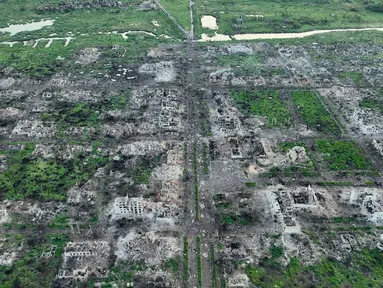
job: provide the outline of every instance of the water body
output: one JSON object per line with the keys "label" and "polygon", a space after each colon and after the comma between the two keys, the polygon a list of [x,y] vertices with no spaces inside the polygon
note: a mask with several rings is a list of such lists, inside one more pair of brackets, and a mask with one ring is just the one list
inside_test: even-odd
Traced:
{"label": "water body", "polygon": [[20,32],[30,31],[34,31],[42,29],[44,27],[53,25],[55,20],[42,20],[42,21],[23,24],[19,24],[9,25],[8,27],[4,28],[0,28],[0,32],[5,33],[10,33],[10,37]]}

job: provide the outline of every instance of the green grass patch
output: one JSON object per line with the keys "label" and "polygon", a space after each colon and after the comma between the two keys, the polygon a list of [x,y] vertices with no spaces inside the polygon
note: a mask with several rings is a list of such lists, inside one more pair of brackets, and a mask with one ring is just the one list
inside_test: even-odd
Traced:
{"label": "green grass patch", "polygon": [[330,170],[336,171],[343,170],[368,170],[372,168],[371,164],[363,152],[361,148],[354,143],[350,141],[326,140],[316,140],[315,145],[322,154],[324,159],[328,166]]}
{"label": "green grass patch", "polygon": [[190,30],[190,16],[189,1],[185,0],[160,0],[160,2],[165,9],[170,13],[185,30]]}
{"label": "green grass patch", "polygon": [[332,116],[324,106],[315,93],[310,91],[294,91],[290,93],[294,103],[298,108],[298,112],[302,118],[302,119],[310,128],[321,132],[326,133],[337,135],[341,134],[341,131],[338,125],[334,120]]}
{"label": "green grass patch", "polygon": [[150,177],[153,171],[159,164],[160,160],[162,156],[161,154],[158,155],[152,158],[146,158],[139,162],[132,170],[132,178],[134,182],[135,185],[144,184],[149,184]]}
{"label": "green grass patch", "polygon": [[317,182],[317,185],[322,186],[352,186],[353,184],[353,182],[347,181],[325,181],[321,182]]}
{"label": "green grass patch", "polygon": [[356,217],[334,217],[330,219],[330,222],[333,223],[353,223],[360,222],[361,220],[360,218]]}
{"label": "green grass patch", "polygon": [[245,186],[248,187],[256,187],[256,183],[254,182],[245,182]]}
{"label": "green grass patch", "polygon": [[271,90],[265,90],[261,91],[249,91],[231,92],[232,98],[237,107],[246,115],[252,115],[265,116],[267,119],[267,128],[282,128],[287,127],[291,125],[291,118],[289,113],[286,107],[281,98],[279,91]]}
{"label": "green grass patch", "polygon": [[285,267],[259,267],[248,266],[246,270],[250,280],[257,287],[267,288],[276,287],[310,287],[314,285],[316,287],[334,287],[338,288],[345,287],[379,287],[383,280],[383,252],[376,248],[371,250],[365,249],[355,252],[349,257],[343,261],[339,261],[334,258],[330,257],[323,258],[320,262],[314,265],[304,266],[295,258],[291,258],[289,264]]}
{"label": "green grass patch", "polygon": [[203,164],[203,168],[204,174],[208,174],[209,172],[209,162],[210,164],[209,158],[209,154],[207,152],[207,145],[208,144],[204,143],[202,145],[202,150]]}
{"label": "green grass patch", "polygon": [[31,198],[45,200],[56,200],[60,201],[65,200],[67,190],[74,185],[88,180],[98,168],[104,166],[107,162],[107,158],[88,157],[90,158],[76,158],[65,161],[61,161],[53,159],[46,160],[41,158],[36,159],[32,158],[31,154],[34,149],[34,144],[27,144],[26,149],[19,151],[0,151],[8,156],[8,169],[0,174],[0,191],[5,198],[15,200],[21,200],[25,198]]}
{"label": "green grass patch", "polygon": [[55,218],[53,218],[51,222],[48,226],[51,228],[56,229],[65,229],[70,227],[69,222],[69,218],[67,215],[63,214],[58,214],[60,215],[56,215]]}
{"label": "green grass patch", "polygon": [[340,74],[339,72],[339,77],[341,80],[350,79],[354,82],[355,85],[360,86],[362,85],[365,80],[363,74],[360,72],[341,72]]}
{"label": "green grass patch", "polygon": [[313,160],[310,160],[306,163],[304,163],[290,166],[286,167],[273,167],[268,171],[259,175],[262,177],[270,178],[281,177],[302,177],[300,176],[307,177],[313,177],[320,176],[320,172],[318,171],[317,170],[315,164]]}
{"label": "green grass patch", "polygon": [[[380,10],[381,5],[380,1],[374,1],[375,3],[368,1],[321,1],[317,0],[313,1],[307,0],[281,1],[268,1],[264,0],[258,1],[255,7],[252,2],[241,0],[234,3],[228,0],[202,0],[197,3],[197,20],[203,15],[211,15],[217,17],[218,33],[233,35],[239,33],[279,33],[342,28],[377,27],[379,26],[383,18],[382,14],[374,12]],[[205,29],[198,22],[197,31],[206,33]],[[250,15],[262,15],[263,17],[248,16]],[[374,10],[370,7],[379,7]]]}
{"label": "green grass patch", "polygon": [[180,277],[180,259],[178,258],[170,258],[165,261],[163,265],[164,269],[170,271],[178,280]]}
{"label": "green grass patch", "polygon": [[[227,67],[231,67],[233,71],[236,76],[252,75],[257,74],[255,75],[263,74],[262,68],[259,65],[261,58],[260,54],[254,55],[234,54],[228,55],[224,55],[218,54],[215,58],[215,62],[217,66]],[[282,73],[284,72],[282,69]]]}
{"label": "green grass patch", "polygon": [[334,230],[339,231],[371,231],[373,228],[370,226],[343,226],[341,227],[335,227]]}
{"label": "green grass patch", "polygon": [[127,285],[133,282],[134,275],[138,272],[144,271],[148,269],[147,264],[143,261],[121,261],[116,265],[111,268],[107,276],[108,277],[97,279],[92,279],[88,282],[86,287],[95,287],[95,282],[101,282],[103,283],[101,287],[105,288],[116,287],[114,286],[121,287],[127,287]]}
{"label": "green grass patch", "polygon": [[383,102],[382,100],[368,99],[364,99],[360,101],[359,102],[359,107],[364,108],[370,109],[375,111],[383,115]]}
{"label": "green grass patch", "polygon": [[[51,234],[43,236],[46,238],[41,240],[47,243],[36,245],[32,238],[25,242],[29,243],[33,242],[33,246],[21,257],[16,260],[11,266],[0,266],[0,286],[5,288],[8,287],[26,287],[31,288],[52,287],[53,282],[57,274],[62,261],[63,248],[68,240],[67,235],[61,234]],[[52,245],[56,245],[56,249],[51,258],[40,257],[43,252],[49,252]],[[25,251],[26,247],[22,250]]]}
{"label": "green grass patch", "polygon": [[220,223],[222,224],[235,225],[251,225],[253,222],[254,224],[255,219],[252,215],[245,213],[239,213],[239,214],[232,212],[222,212],[220,216]]}

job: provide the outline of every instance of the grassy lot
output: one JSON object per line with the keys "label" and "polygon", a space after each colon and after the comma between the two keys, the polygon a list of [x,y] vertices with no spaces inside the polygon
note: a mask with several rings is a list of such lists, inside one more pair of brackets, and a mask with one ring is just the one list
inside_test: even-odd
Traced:
{"label": "grassy lot", "polygon": [[368,99],[364,99],[359,102],[359,107],[363,108],[367,108],[375,111],[383,115],[383,102],[382,100]]}
{"label": "grassy lot", "polygon": [[[62,72],[73,73],[77,71],[92,70],[97,70],[103,72],[114,64],[118,65],[126,63],[132,63],[136,62],[138,57],[146,55],[149,49],[164,43],[172,42],[172,39],[166,39],[145,35],[131,35],[126,41],[119,35],[92,35],[88,36],[79,36],[72,40],[66,48],[63,40],[55,40],[50,47],[45,48],[45,43],[41,43],[35,48],[28,46],[22,46],[22,44],[16,44],[12,47],[5,45],[0,45],[0,68],[5,67],[11,67],[24,74],[36,77],[41,77],[53,75],[59,71]],[[76,63],[79,51],[87,47],[97,47],[101,53],[100,59],[96,62],[86,67]],[[119,45],[119,49],[115,50],[111,49],[112,45]]]}
{"label": "grassy lot", "polygon": [[[319,29],[352,28],[382,26],[383,13],[372,11],[371,6],[367,1],[360,0],[348,1],[344,0],[336,1],[329,0],[325,1],[317,0],[312,1],[306,0],[284,1],[280,0],[272,1],[267,1],[263,0],[255,2],[242,0],[233,2],[229,0],[215,0],[211,1],[203,0],[197,2],[197,19],[200,19],[202,15],[211,15],[217,17],[218,33],[233,35],[239,33],[290,32],[305,31]],[[205,29],[198,25],[198,34],[210,32],[212,30]],[[261,15],[264,17],[255,17],[249,15]]]}
{"label": "grassy lot", "polygon": [[[96,8],[82,9],[53,11],[48,13],[37,12],[36,8],[44,4],[44,1],[25,1],[18,0],[14,1],[2,1],[0,4],[0,27],[6,27],[7,23],[12,24],[23,24],[33,20],[38,21],[44,19],[55,19],[54,24],[37,31],[23,32],[18,33],[12,37],[4,33],[0,33],[0,40],[16,40],[35,39],[48,36],[50,34],[57,33],[57,37],[61,37],[72,31],[73,35],[86,33],[93,34],[101,32],[115,31],[122,32],[143,30],[157,35],[164,34],[174,37],[179,38],[180,34],[174,26],[159,10],[143,11],[137,11],[137,5],[142,1],[135,1],[131,2],[123,1],[123,9],[113,8]],[[156,21],[159,25],[154,25],[152,21]]]}
{"label": "grassy lot", "polygon": [[321,152],[325,161],[327,164],[330,170],[338,171],[341,170],[367,170],[372,168],[371,164],[361,149],[355,143],[348,141],[326,140],[315,140],[315,145],[319,152]]}
{"label": "grassy lot", "polygon": [[282,100],[278,91],[270,90],[265,90],[263,91],[248,91],[232,92],[232,98],[237,107],[245,114],[250,115],[254,115],[263,116],[267,117],[267,126],[270,128],[276,127],[279,128],[290,126],[291,122],[290,115],[285,105]]}
{"label": "grassy lot", "polygon": [[339,74],[339,78],[344,81],[344,80],[348,79],[347,78],[352,80],[356,86],[361,86],[365,80],[363,74],[360,72],[342,72],[340,73]]}
{"label": "grassy lot", "polygon": [[320,131],[320,132],[338,135],[341,134],[341,130],[333,118],[325,108],[314,92],[308,91],[294,91],[290,93],[294,103],[298,108],[298,112],[302,118],[305,123],[312,129]]}
{"label": "grassy lot", "polygon": [[248,266],[246,270],[251,282],[258,287],[266,288],[271,287],[311,287],[312,283],[315,282],[315,287],[379,287],[383,281],[383,261],[383,252],[376,248],[372,250],[364,249],[353,254],[343,261],[339,261],[334,258],[330,257],[323,258],[319,263],[309,266],[304,266],[300,264],[299,260],[291,257],[289,265],[282,267],[271,260],[273,256],[269,259],[263,262],[262,267],[256,267]]}
{"label": "grassy lot", "polygon": [[[32,247],[23,256],[19,258],[10,266],[0,266],[0,286],[5,288],[8,287],[25,287],[36,288],[51,287],[52,284],[57,274],[62,261],[62,255],[64,246],[69,239],[67,235],[63,234],[46,234],[41,240],[41,244]],[[40,257],[42,252],[49,252],[52,245],[57,247],[53,256],[47,259]],[[25,239],[27,243],[33,241],[33,239]]]}
{"label": "grassy lot", "polygon": [[27,144],[24,150],[18,151],[0,151],[1,154],[7,155],[8,169],[0,174],[0,192],[6,199],[21,200],[28,197],[29,198],[44,200],[65,200],[67,190],[77,183],[82,183],[90,178],[98,168],[105,165],[107,161],[107,158],[92,157],[86,158],[86,161],[77,158],[66,161],[61,161],[54,159],[34,159],[30,156],[36,146],[33,144]]}
{"label": "grassy lot", "polygon": [[191,25],[190,16],[189,1],[187,0],[160,0],[161,5],[170,13],[185,30],[191,30],[190,23]]}
{"label": "grassy lot", "polygon": [[[159,10],[143,11],[136,10],[140,1],[129,2],[123,1],[124,9],[111,8],[89,9],[82,9],[44,13],[39,12],[35,9],[43,4],[47,5],[45,1],[28,1],[15,0],[0,2],[0,27],[6,27],[7,23],[14,24],[21,24],[44,19],[55,19],[54,24],[35,31],[21,32],[11,37],[9,33],[0,33],[0,41],[20,41],[12,47],[4,44],[0,45],[0,69],[4,67],[11,67],[27,75],[37,77],[48,76],[58,72],[74,72],[78,69],[85,69],[76,63],[78,51],[88,47],[99,47],[102,54],[98,63],[92,64],[92,69],[105,69],[104,64],[109,63],[124,63],[135,62],[137,57],[145,55],[150,48],[155,47],[163,43],[168,43],[183,37],[173,23],[166,18]],[[55,40],[50,47],[45,48],[47,41],[40,41],[36,48],[29,46],[23,46],[23,41],[49,37],[53,32],[58,39],[69,36],[76,37],[64,48],[65,40]],[[114,31],[120,33],[131,31],[146,31],[154,34],[155,36],[145,34],[129,35],[127,40],[123,39],[121,35],[111,34],[99,34]],[[120,45],[120,50],[111,50],[111,45]],[[171,37],[174,39],[166,39],[159,36],[163,34]],[[53,1],[48,4],[52,5],[60,1]]]}

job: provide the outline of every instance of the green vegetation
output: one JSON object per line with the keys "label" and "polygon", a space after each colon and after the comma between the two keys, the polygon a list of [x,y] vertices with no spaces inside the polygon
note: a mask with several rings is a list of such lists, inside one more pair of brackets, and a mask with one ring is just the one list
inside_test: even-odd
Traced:
{"label": "green vegetation", "polygon": [[255,55],[234,54],[230,55],[226,55],[218,54],[215,60],[217,65],[220,66],[240,66],[245,70],[249,70],[246,68],[253,69],[260,62],[260,58],[259,54]]}
{"label": "green vegetation", "polygon": [[144,271],[148,268],[144,261],[121,261],[115,266],[111,267],[107,277],[91,281],[87,287],[95,287],[94,284],[96,282],[102,282],[102,288],[111,288],[117,285],[117,287],[127,287],[127,283],[132,283],[134,275],[139,271]]}
{"label": "green vegetation", "polygon": [[135,185],[144,184],[149,184],[149,180],[153,170],[157,167],[159,163],[162,156],[160,153],[158,156],[147,158],[142,159],[142,161],[136,164],[132,170],[132,178],[134,182]]}
{"label": "green vegetation", "polygon": [[197,264],[197,268],[198,286],[200,288],[202,288],[202,271],[201,254],[201,241],[199,236],[197,236],[196,239],[196,252]]}
{"label": "green vegetation", "polygon": [[225,195],[221,194],[214,194],[213,197],[214,203],[216,208],[219,209],[227,209],[231,207],[232,206],[232,202],[230,200],[226,199]]}
{"label": "green vegetation", "polygon": [[130,99],[130,91],[122,91],[118,94],[114,94],[107,98],[102,100],[101,103],[101,107],[106,110],[120,110],[124,109],[127,105]]}
{"label": "green vegetation", "polygon": [[282,177],[293,177],[297,176],[310,177],[315,177],[320,175],[320,173],[316,168],[315,164],[313,160],[309,160],[309,162],[295,165],[286,167],[273,167],[267,172],[260,174],[260,176],[269,178]]}
{"label": "green vegetation", "polygon": [[185,0],[160,0],[160,2],[165,9],[170,13],[185,30],[190,30],[190,18],[189,1]]}
{"label": "green vegetation", "polygon": [[378,12],[383,13],[383,2],[378,0],[374,1],[375,0],[370,1],[365,1],[366,5],[367,3],[366,9],[371,11],[374,12]]}
{"label": "green vegetation", "polygon": [[247,273],[252,283],[259,287],[309,287],[310,283],[316,282],[319,287],[379,287],[383,281],[383,252],[376,248],[372,250],[364,249],[355,252],[349,259],[342,261],[337,261],[336,259],[329,257],[322,259],[322,261],[314,265],[308,266],[302,266],[297,258],[291,258],[288,267],[272,267],[263,265],[263,267],[247,267]]}
{"label": "green vegetation", "polygon": [[341,227],[335,227],[334,230],[339,231],[371,231],[373,228],[370,226],[343,226]]}
{"label": "green vegetation", "polygon": [[178,258],[168,258],[163,265],[164,269],[168,270],[169,271],[174,275],[175,275],[178,280],[180,277],[180,259]]}
{"label": "green vegetation", "polygon": [[284,250],[282,246],[271,246],[269,250],[269,252],[271,256],[272,259],[277,259],[283,256],[284,252]]}
{"label": "green vegetation", "polygon": [[[81,127],[86,135],[86,130],[91,127],[97,128],[100,123],[99,115],[101,111],[116,110],[124,109],[127,105],[130,95],[130,91],[121,91],[119,95],[112,94],[112,95],[101,100],[100,102],[92,104],[81,102],[63,107],[58,106],[55,112],[47,112],[41,114],[40,119],[44,122],[54,122],[57,126],[57,130],[56,137],[59,138],[65,137],[65,132],[72,127]],[[100,146],[101,142],[97,142],[96,145]],[[96,146],[93,150],[97,150]]]}
{"label": "green vegetation", "polygon": [[317,185],[322,186],[352,186],[353,184],[352,182],[346,181],[326,181],[322,182],[318,182]]}
{"label": "green vegetation", "polygon": [[203,170],[205,174],[208,174],[209,172],[209,154],[207,152],[207,145],[208,144],[204,143],[202,145],[202,149],[203,165]]}
{"label": "green vegetation", "polygon": [[291,120],[290,115],[278,91],[268,90],[261,91],[248,91],[232,92],[232,97],[235,103],[242,112],[248,115],[254,115],[263,116],[267,117],[267,125],[270,129],[274,127],[281,128],[286,127],[291,125]]}
{"label": "green vegetation", "polygon": [[256,187],[256,183],[254,182],[245,182],[246,187]]}
{"label": "green vegetation", "polygon": [[8,156],[8,169],[0,174],[0,191],[3,196],[8,199],[20,200],[27,197],[32,198],[36,198],[44,200],[56,200],[61,201],[65,199],[67,190],[77,183],[81,183],[89,179],[98,168],[108,163],[106,158],[89,157],[84,159],[76,158],[65,161],[38,159],[32,158],[31,154],[34,149],[34,144],[27,143],[24,150],[16,151],[0,151],[0,153]]}
{"label": "green vegetation", "polygon": [[74,126],[77,127],[83,127],[83,128],[96,126],[99,122],[99,116],[96,110],[87,103],[78,103],[73,107],[64,108],[60,111],[49,113],[43,113],[40,118],[43,122],[49,121],[53,121],[57,123],[58,133],[61,133],[69,128]]}
{"label": "green vegetation", "polygon": [[239,77],[241,76],[258,75],[266,77],[267,76],[280,76],[286,74],[286,72],[283,68],[279,68],[265,67],[262,62],[264,62],[265,58],[262,54],[251,55],[247,55],[242,53],[237,54],[224,55],[220,54],[216,55],[215,62],[217,66],[226,67],[230,67],[234,73],[234,75]]}
{"label": "green vegetation", "polygon": [[378,112],[382,115],[383,115],[383,102],[382,100],[368,99],[364,99],[360,101],[359,102],[359,106],[362,108],[366,108],[374,110]]}
{"label": "green vegetation", "polygon": [[217,55],[215,61],[218,66],[228,67],[232,67],[233,71],[236,76],[247,75],[256,73],[257,74],[262,70],[259,66],[260,58],[259,54],[255,55],[231,54],[233,55]]}
{"label": "green vegetation", "polygon": [[[198,104],[199,116],[200,123],[201,127],[201,132],[204,137],[211,136],[212,136],[210,120],[209,122],[210,115],[209,112],[209,107],[207,103],[203,100],[200,100]],[[197,96],[199,94],[198,92]]]}
{"label": "green vegetation", "polygon": [[330,219],[330,222],[335,223],[351,223],[360,222],[361,220],[360,218],[356,217],[334,217]]}
{"label": "green vegetation", "polygon": [[[0,266],[0,286],[5,288],[22,287],[34,288],[51,287],[52,284],[56,276],[62,260],[63,247],[68,240],[67,235],[61,234],[49,234],[44,236],[41,242],[46,242],[46,244],[34,245],[31,249],[26,252],[26,254],[17,260],[10,266]],[[49,252],[53,244],[57,247],[52,257],[48,258],[40,257],[43,252]],[[26,240],[26,242],[35,244],[37,241],[31,238]]]}
{"label": "green vegetation", "polygon": [[378,184],[374,181],[370,180],[366,180],[364,184],[364,185],[369,186],[374,186]]}
{"label": "green vegetation", "polygon": [[[124,40],[120,35],[99,35],[77,36],[75,40],[72,40],[68,46],[64,47],[65,40],[55,40],[49,48],[45,48],[45,43],[41,43],[34,48],[20,44],[16,44],[12,47],[5,45],[1,45],[0,54],[0,68],[11,67],[20,73],[39,78],[52,75],[58,72],[65,73],[82,72],[87,71],[91,77],[99,77],[98,73],[102,72],[122,63],[134,63],[141,54],[144,55],[151,48],[155,47],[161,43],[167,43],[173,40],[163,39],[145,35],[133,35],[129,36],[129,41]],[[101,55],[98,61],[85,67],[77,63],[78,55],[83,48],[95,46],[99,48]],[[109,49],[113,45],[118,45],[119,49],[115,50]],[[27,40],[31,39],[33,32],[29,32]],[[20,37],[23,41],[25,38]]]}
{"label": "green vegetation", "polygon": [[[54,25],[49,26],[37,31],[27,32],[21,32],[15,35],[12,39],[24,39],[31,35],[33,39],[46,37],[50,34],[57,33],[59,38],[69,32],[78,32],[92,35],[101,32],[115,31],[122,32],[139,30],[144,31],[151,32],[157,35],[166,34],[166,35],[179,37],[180,35],[178,31],[170,21],[159,11],[155,9],[148,11],[141,11],[137,10],[137,6],[142,2],[135,0],[128,2],[122,2],[123,9],[112,7],[94,8],[68,9],[55,9],[60,7],[60,1],[54,0],[47,2],[39,0],[35,1],[31,0],[22,1],[0,2],[0,27],[6,27],[8,23],[12,24],[19,23],[24,23],[46,19],[55,19]],[[9,34],[0,35],[0,40],[8,40]],[[188,6],[184,8],[187,10],[188,15],[184,14],[189,18]],[[154,25],[151,21],[156,21],[158,26]],[[173,2],[172,5],[176,8],[180,7],[175,6]],[[181,10],[180,13],[185,13]]]}
{"label": "green vegetation", "polygon": [[363,84],[364,78],[363,74],[360,72],[343,72],[339,73],[339,78],[343,80],[347,79],[347,78],[351,79],[354,83],[355,85],[360,86]]}
{"label": "green vegetation", "polygon": [[[382,10],[380,0],[372,1],[323,1],[317,0],[313,1],[305,0],[283,1],[268,1],[264,0],[258,1],[255,7],[253,3],[243,0],[237,1],[234,3],[227,0],[216,0],[210,1],[204,0],[197,3],[197,12],[196,16],[197,20],[203,15],[211,15],[217,17],[218,33],[233,35],[239,33],[251,33],[290,32],[307,31],[319,29],[353,28],[368,27],[379,27],[383,17],[380,13],[374,13]],[[198,21],[197,29],[198,33],[208,33],[212,31],[202,27]],[[251,15],[263,15],[260,17],[256,17]]]}
{"label": "green vegetation", "polygon": [[237,213],[230,212],[224,213],[226,212],[222,212],[220,216],[220,223],[222,224],[226,224],[233,225],[231,224],[238,225],[249,225],[253,223],[254,223],[255,219],[254,216],[246,213],[239,213],[237,216]]}
{"label": "green vegetation", "polygon": [[361,148],[354,143],[349,141],[325,140],[316,140],[315,145],[322,154],[324,159],[328,166],[330,170],[338,171],[341,170],[367,170],[372,168],[370,163],[363,152]]}
{"label": "green vegetation", "polygon": [[183,250],[183,281],[184,287],[187,287],[189,275],[189,268],[188,266],[189,258],[188,254],[189,250],[189,245],[187,236],[184,236],[183,243],[184,241]]}
{"label": "green vegetation", "polygon": [[323,105],[322,102],[314,92],[308,91],[294,91],[290,94],[295,105],[298,106],[298,111],[303,120],[310,128],[323,132],[338,135],[342,133],[338,125],[334,120],[332,116],[326,109]]}
{"label": "green vegetation", "polygon": [[70,227],[69,222],[69,218],[67,215],[63,214],[58,214],[51,222],[48,226],[51,228],[58,229],[64,229]]}

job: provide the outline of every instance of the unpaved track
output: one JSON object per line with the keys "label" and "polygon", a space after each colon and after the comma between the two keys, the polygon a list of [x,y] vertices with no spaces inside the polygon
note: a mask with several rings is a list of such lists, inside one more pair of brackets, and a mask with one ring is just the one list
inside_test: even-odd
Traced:
{"label": "unpaved track", "polygon": [[217,34],[222,37],[211,37],[213,38],[205,37],[197,41],[201,42],[229,41],[232,39],[237,40],[258,40],[285,39],[289,39],[302,38],[319,34],[322,34],[334,32],[346,32],[369,31],[379,31],[383,32],[383,28],[378,27],[376,28],[357,28],[343,29],[321,30],[316,30],[304,32],[290,33],[257,33],[237,34],[233,36],[226,35],[222,34]]}
{"label": "unpaved track", "polygon": [[189,39],[189,32],[186,31],[177,21],[160,3],[158,0],[155,0],[156,5],[164,12],[167,16],[176,26],[184,36],[188,39]]}
{"label": "unpaved track", "polygon": [[[202,153],[202,142],[204,139],[201,133],[201,120],[199,116],[199,102],[203,101],[201,93],[198,93],[198,76],[200,69],[198,65],[198,52],[195,45],[199,45],[189,37],[185,55],[187,64],[185,68],[188,72],[185,80],[187,89],[186,90],[185,104],[187,108],[187,119],[184,132],[184,138],[188,145],[188,158],[185,162],[185,167],[190,172],[191,178],[186,184],[184,202],[186,206],[185,213],[184,230],[189,240],[189,276],[188,287],[199,287],[207,288],[212,287],[212,264],[209,255],[211,245],[218,243],[218,226],[211,211],[208,209],[212,200],[211,191],[203,188],[202,182],[210,176],[203,173],[203,164],[200,160]],[[200,220],[196,220],[195,210],[194,163],[194,144],[196,145],[197,155],[197,163],[199,194],[199,204]],[[201,250],[202,285],[200,286],[198,280],[196,240],[200,236]],[[191,14],[191,24],[193,24],[192,12]],[[216,274],[219,282],[220,275]],[[190,0],[190,8],[192,9],[192,4]]]}

